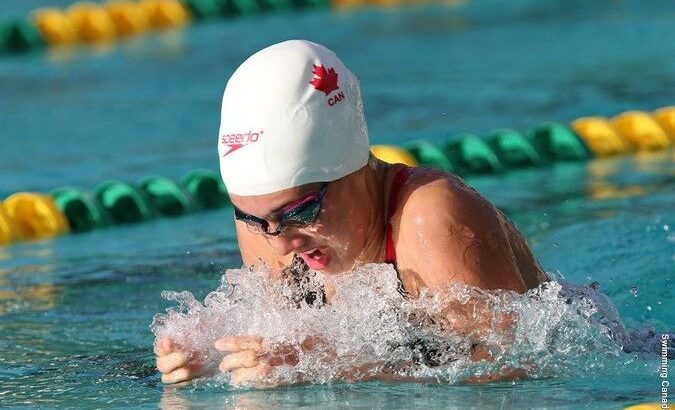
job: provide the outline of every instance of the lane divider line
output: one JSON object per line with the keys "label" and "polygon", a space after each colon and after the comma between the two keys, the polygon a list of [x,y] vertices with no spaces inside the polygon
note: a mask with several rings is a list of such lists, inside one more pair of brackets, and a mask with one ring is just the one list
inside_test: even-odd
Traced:
{"label": "lane divider line", "polygon": [[[568,161],[583,161],[614,156],[666,150],[675,145],[675,106],[658,109],[653,113],[633,111],[622,113],[610,119],[596,116],[583,117],[575,120],[568,126],[561,123],[540,124],[523,133],[508,129],[498,129],[483,137],[465,133],[451,136],[440,142],[413,140],[400,146],[388,145],[373,145],[370,150],[375,156],[386,162],[436,168],[465,177],[487,174],[502,174],[516,169],[540,167]],[[48,194],[25,192],[16,193],[0,202],[0,245],[26,240],[49,238],[70,232],[77,233],[121,224],[136,223],[161,217],[175,217],[203,210],[221,208],[229,204],[229,198],[219,174],[211,170],[194,170],[179,181],[159,176],[149,176],[134,184],[122,181],[108,181],[98,185],[90,191],[74,187],[59,188]]]}

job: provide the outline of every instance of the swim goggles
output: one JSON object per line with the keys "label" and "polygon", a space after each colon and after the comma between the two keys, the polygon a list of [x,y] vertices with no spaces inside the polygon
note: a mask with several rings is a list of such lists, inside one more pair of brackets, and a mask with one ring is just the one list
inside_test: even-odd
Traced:
{"label": "swim goggles", "polygon": [[244,222],[251,231],[255,233],[264,234],[272,236],[279,236],[287,227],[303,227],[315,223],[318,219],[322,204],[322,202],[329,182],[324,182],[318,192],[304,200],[297,206],[280,214],[277,219],[279,224],[274,231],[269,232],[269,222],[261,218],[245,213],[234,206],[234,214],[236,220]]}

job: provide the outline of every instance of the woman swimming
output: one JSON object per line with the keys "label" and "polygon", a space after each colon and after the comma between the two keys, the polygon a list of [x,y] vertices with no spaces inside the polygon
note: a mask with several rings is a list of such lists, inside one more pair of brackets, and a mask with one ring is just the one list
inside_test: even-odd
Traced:
{"label": "woman swimming", "polygon": [[[548,280],[547,276],[533,256],[524,238],[507,218],[488,201],[457,177],[440,171],[382,162],[371,155],[358,80],[329,49],[307,41],[293,40],[273,45],[251,56],[234,73],[227,84],[223,98],[218,148],[222,176],[233,204],[238,243],[244,264],[281,276],[299,257],[310,269],[334,276],[365,263],[392,263],[397,270],[403,291],[411,297],[417,296],[422,288],[434,289],[458,282],[485,289],[505,289],[522,293]],[[224,354],[219,369],[231,373],[233,382],[254,384],[268,375],[280,356],[262,353],[263,340],[255,335],[224,335],[215,344]],[[156,341],[157,366],[165,383],[175,383],[191,379],[200,374],[202,365],[170,339],[162,338]],[[479,325],[456,316],[447,322],[459,333]],[[330,303],[332,292],[329,279],[323,289],[312,297]],[[473,346],[475,359],[486,358]],[[294,362],[287,357],[286,364]]]}

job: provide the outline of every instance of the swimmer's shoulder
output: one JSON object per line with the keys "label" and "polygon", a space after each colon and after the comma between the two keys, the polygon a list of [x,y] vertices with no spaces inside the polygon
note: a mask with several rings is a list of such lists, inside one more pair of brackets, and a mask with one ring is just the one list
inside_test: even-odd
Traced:
{"label": "swimmer's shoulder", "polygon": [[426,168],[413,168],[401,188],[392,222],[394,242],[398,259],[399,272],[407,271],[415,273],[415,280],[419,286],[431,288],[453,282],[461,282],[483,288],[525,291],[525,285],[514,261],[504,226],[508,221],[491,203],[457,176]]}
{"label": "swimmer's shoulder", "polygon": [[[465,216],[494,211],[494,207],[488,200],[483,197],[473,188],[468,185],[458,176],[434,169],[420,167],[418,168],[408,168],[408,177],[401,186],[397,201],[394,217],[404,229],[408,225],[414,225],[421,218],[433,220],[451,214],[461,213]],[[393,173],[397,173],[401,168],[393,169]]]}
{"label": "swimmer's shoulder", "polygon": [[406,241],[419,238],[420,231],[429,232],[433,235],[440,235],[454,228],[470,227],[470,229],[479,232],[486,232],[495,228],[497,212],[496,208],[473,188],[467,185],[460,177],[437,170],[426,168],[408,168],[408,177],[401,187],[397,201],[396,210],[391,220],[395,238],[398,237],[400,244],[405,245]]}

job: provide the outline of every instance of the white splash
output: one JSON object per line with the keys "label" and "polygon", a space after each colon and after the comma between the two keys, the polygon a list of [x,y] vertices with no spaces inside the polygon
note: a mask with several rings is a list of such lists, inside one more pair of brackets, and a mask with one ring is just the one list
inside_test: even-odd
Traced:
{"label": "white splash", "polygon": [[[453,383],[467,379],[518,369],[533,378],[565,374],[578,374],[581,364],[587,368],[601,366],[603,356],[619,354],[626,334],[615,309],[606,297],[591,287],[576,287],[549,282],[524,294],[507,291],[486,291],[460,284],[456,284],[432,292],[425,290],[415,299],[401,295],[396,273],[389,264],[368,264],[348,273],[328,277],[313,272],[299,289],[265,274],[245,269],[227,271],[219,288],[207,296],[202,305],[188,292],[163,292],[162,296],[180,305],[154,317],[151,328],[157,337],[170,337],[186,350],[200,356],[210,368],[215,369],[222,356],[212,345],[221,336],[256,335],[264,337],[264,346],[271,351],[283,346],[296,352],[297,363],[277,365],[271,381],[278,384],[303,382],[322,383],[343,380],[363,380],[375,377],[391,380],[415,380]],[[312,306],[294,294],[319,291],[328,280],[336,291],[327,304],[318,299]]]}

